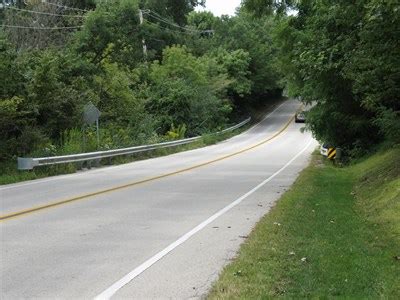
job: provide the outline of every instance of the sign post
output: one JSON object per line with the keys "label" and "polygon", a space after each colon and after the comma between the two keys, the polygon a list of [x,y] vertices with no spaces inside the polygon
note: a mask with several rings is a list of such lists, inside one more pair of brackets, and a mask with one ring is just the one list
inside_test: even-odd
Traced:
{"label": "sign post", "polygon": [[328,151],[328,158],[331,160],[335,159],[337,153],[336,149],[332,147],[333,148],[329,148]]}
{"label": "sign post", "polygon": [[83,116],[83,120],[86,125],[91,125],[95,123],[96,125],[97,145],[98,147],[100,143],[99,124],[99,118],[101,115],[101,113],[95,105],[91,102],[89,102],[84,108]]}

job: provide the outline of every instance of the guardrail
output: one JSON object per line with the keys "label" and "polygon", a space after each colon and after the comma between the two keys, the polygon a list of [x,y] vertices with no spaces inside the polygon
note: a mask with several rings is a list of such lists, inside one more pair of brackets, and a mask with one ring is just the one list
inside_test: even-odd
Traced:
{"label": "guardrail", "polygon": [[[189,138],[179,140],[155,144],[138,146],[120,149],[92,152],[69,155],[48,157],[36,158],[24,158],[18,157],[18,170],[30,170],[35,167],[42,166],[59,164],[80,162],[85,161],[94,161],[99,159],[144,152],[152,150],[188,144],[200,140],[201,136]],[[216,133],[216,135],[232,131],[241,127],[250,122],[251,118],[249,118],[240,123]]]}

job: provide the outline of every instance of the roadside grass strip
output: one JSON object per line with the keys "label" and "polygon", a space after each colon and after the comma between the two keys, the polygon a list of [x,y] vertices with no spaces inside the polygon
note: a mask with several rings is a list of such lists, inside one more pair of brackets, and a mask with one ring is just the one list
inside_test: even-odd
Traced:
{"label": "roadside grass strip", "polygon": [[400,148],[380,152],[350,167],[338,168],[315,153],[309,167],[302,172],[293,187],[278,201],[276,205],[257,225],[248,239],[241,248],[236,259],[224,269],[209,295],[209,299],[305,298],[329,298],[334,297],[355,299],[378,298],[400,299]]}

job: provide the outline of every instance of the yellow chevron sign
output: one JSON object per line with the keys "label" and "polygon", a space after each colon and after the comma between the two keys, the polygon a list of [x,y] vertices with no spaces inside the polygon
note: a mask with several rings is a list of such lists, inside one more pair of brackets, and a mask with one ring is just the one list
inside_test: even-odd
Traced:
{"label": "yellow chevron sign", "polygon": [[328,151],[328,158],[332,160],[333,159],[336,157],[336,149],[334,148],[329,148]]}

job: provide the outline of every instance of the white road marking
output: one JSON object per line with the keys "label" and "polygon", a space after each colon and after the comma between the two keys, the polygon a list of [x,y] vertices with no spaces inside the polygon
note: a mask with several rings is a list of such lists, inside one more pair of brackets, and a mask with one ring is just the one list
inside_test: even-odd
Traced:
{"label": "white road marking", "polygon": [[312,143],[313,139],[310,139],[306,146],[295,156],[276,172],[251,190],[233,202],[222,209],[206,220],[201,223],[174,242],[164,249],[143,263],[127,274],[104,291],[102,293],[95,297],[95,300],[102,300],[109,299],[119,290],[150,267],[169,253],[189,239],[191,237],[211,223],[218,218],[240,203],[245,199],[251,195],[270,181],[284,170],[291,164],[301,155],[303,154]]}

